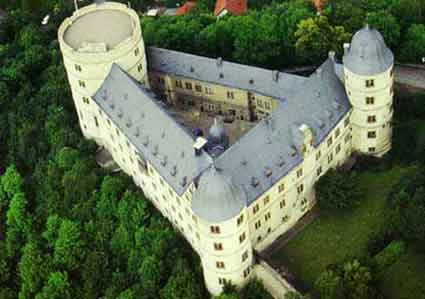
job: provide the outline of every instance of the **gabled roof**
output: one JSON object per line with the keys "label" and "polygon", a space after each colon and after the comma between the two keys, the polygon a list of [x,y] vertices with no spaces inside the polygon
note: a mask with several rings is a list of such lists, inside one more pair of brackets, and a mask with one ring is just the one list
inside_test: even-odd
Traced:
{"label": "gabled roof", "polygon": [[92,98],[109,117],[112,121],[136,148],[139,155],[143,160],[149,161],[173,189],[180,195],[184,192],[191,182],[205,169],[212,163],[212,158],[203,150],[200,156],[195,156],[193,146],[195,141],[191,134],[178,124],[156,101],[155,96],[134,80],[117,65],[113,64],[109,73],[99,89]]}
{"label": "gabled roof", "polygon": [[344,87],[335,73],[333,60],[329,59],[298,88],[300,89],[287,96],[272,113],[270,117],[263,120],[248,132],[225,152],[219,156],[215,162],[216,166],[231,175],[235,183],[241,186],[245,192],[248,205],[265,192],[292,169],[302,162],[303,158],[296,148],[300,138],[299,134],[294,134],[294,129],[304,124],[310,128],[314,135],[314,146],[319,145],[322,141],[336,125],[351,109]]}
{"label": "gabled roof", "polygon": [[247,10],[247,0],[216,0],[214,12],[214,15],[217,16],[224,10],[227,10],[227,12],[233,15],[240,15],[244,14]]}
{"label": "gabled roof", "polygon": [[261,68],[224,61],[219,58],[215,59],[184,53],[160,48],[150,47],[147,52],[148,56],[148,66],[151,71],[156,71],[197,80],[230,87],[243,90],[249,90],[264,95],[273,97],[277,99],[282,99],[301,87],[306,78],[301,76],[279,72]]}
{"label": "gabled roof", "polygon": [[176,15],[182,15],[187,13],[193,9],[196,5],[196,2],[194,1],[187,1],[185,4],[180,7],[179,6],[176,10]]}

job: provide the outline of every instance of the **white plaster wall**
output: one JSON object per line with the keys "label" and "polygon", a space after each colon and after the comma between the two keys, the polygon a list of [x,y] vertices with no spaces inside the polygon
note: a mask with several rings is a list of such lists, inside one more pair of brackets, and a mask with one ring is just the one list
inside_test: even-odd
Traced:
{"label": "white plaster wall", "polygon": [[[200,248],[202,252],[201,257],[203,268],[205,282],[208,290],[213,294],[219,294],[222,290],[223,285],[221,280],[224,279],[238,286],[244,285],[249,276],[244,275],[244,271],[249,270],[253,262],[252,249],[249,233],[246,208],[238,215],[232,219],[218,223],[209,223],[199,218]],[[211,233],[211,226],[218,226],[220,229],[220,233]],[[222,245],[223,250],[215,250],[214,243]],[[243,215],[244,218],[241,224],[237,225],[237,218]],[[223,262],[225,267],[221,268],[217,268],[217,262]],[[246,252],[249,256],[243,261],[242,255]],[[240,236],[245,233],[245,239],[240,243]]]}
{"label": "white plaster wall", "polygon": [[[95,139],[100,143],[99,136],[101,133],[95,122],[95,106],[91,98],[100,86],[107,75],[112,64],[116,63],[125,71],[138,81],[147,84],[147,68],[144,44],[141,33],[139,17],[135,11],[120,3],[107,2],[101,5],[94,4],[82,8],[77,11],[70,17],[64,20],[58,31],[58,38],[63,58],[75,105],[78,112],[80,124],[83,133],[86,138]],[[133,33],[131,37],[123,41],[114,48],[102,53],[85,53],[79,52],[68,45],[64,39],[64,34],[76,19],[95,10],[104,10],[102,9],[117,10],[127,13],[132,18],[133,26]],[[84,82],[85,87],[80,85],[79,81]],[[140,49],[137,56],[135,50]],[[77,70],[77,66],[81,68],[81,70]],[[89,100],[84,101],[84,97]]]}
{"label": "white plaster wall", "polygon": [[[351,124],[353,128],[353,144],[354,150],[365,154],[369,154],[377,156],[381,156],[390,150],[391,146],[392,132],[392,127],[391,123],[393,114],[393,91],[394,77],[392,72],[393,65],[388,70],[383,73],[372,76],[361,76],[353,73],[348,69],[344,67],[345,80],[345,84],[348,96],[353,107],[353,111],[351,117]],[[374,87],[366,87],[366,80],[374,80]],[[374,97],[374,104],[366,104],[366,97]],[[376,131],[376,138],[368,138],[368,131]],[[372,123],[368,123],[368,116],[376,116],[376,122]],[[375,148],[375,152],[370,152],[368,148]]]}

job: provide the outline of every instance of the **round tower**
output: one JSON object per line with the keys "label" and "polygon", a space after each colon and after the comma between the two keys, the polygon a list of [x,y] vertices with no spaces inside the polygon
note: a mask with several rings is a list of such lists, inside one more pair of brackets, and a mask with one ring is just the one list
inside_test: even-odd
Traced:
{"label": "round tower", "polygon": [[392,126],[391,122],[393,114],[393,88],[394,78],[393,74],[394,58],[392,51],[386,45],[382,35],[376,30],[367,25],[353,36],[351,44],[344,44],[344,55],[343,59],[346,91],[353,108],[350,120],[352,125],[353,149],[358,152],[365,154],[377,156],[381,156],[390,150],[391,146],[392,132]]}
{"label": "round tower", "polygon": [[86,138],[95,138],[99,136],[98,127],[97,112],[92,102],[91,97],[101,85],[108,73],[113,63],[115,63],[136,80],[144,84],[148,84],[147,66],[144,43],[142,37],[139,17],[135,11],[123,4],[114,2],[104,2],[96,4],[89,5],[75,11],[72,16],[64,20],[58,31],[58,38],[69,82],[83,133]]}
{"label": "round tower", "polygon": [[229,282],[237,286],[242,286],[249,278],[253,261],[251,240],[250,242],[248,216],[245,201],[246,197],[244,191],[232,182],[231,177],[213,166],[202,174],[198,187],[193,196],[192,203],[192,210],[199,219],[200,247],[201,258],[206,286],[210,293],[214,295],[220,294],[225,283]]}

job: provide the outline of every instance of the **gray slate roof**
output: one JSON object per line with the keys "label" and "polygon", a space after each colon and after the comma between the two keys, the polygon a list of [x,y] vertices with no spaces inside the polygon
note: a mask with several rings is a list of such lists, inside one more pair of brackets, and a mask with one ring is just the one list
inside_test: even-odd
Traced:
{"label": "gray slate roof", "polygon": [[[264,89],[264,94],[281,99],[280,105],[270,116],[259,123],[233,145],[214,160],[204,151],[201,156],[194,156],[193,146],[194,138],[169,115],[155,100],[154,96],[122,71],[117,65],[113,65],[110,72],[100,88],[94,96],[95,100],[136,147],[143,158],[151,162],[164,178],[178,194],[182,194],[192,180],[200,176],[200,184],[206,185],[199,190],[206,199],[194,204],[196,213],[209,221],[221,221],[235,214],[240,207],[236,197],[248,206],[303,160],[298,147],[302,141],[302,135],[297,129],[304,123],[313,130],[315,147],[320,143],[351,108],[346,95],[344,87],[335,72],[335,62],[329,58],[314,74],[301,80],[296,79],[296,88],[286,86],[281,90],[277,90],[278,81],[262,82],[263,70],[259,70],[259,78],[255,77],[255,71],[250,74],[258,84],[257,88],[265,88],[268,83],[272,87],[269,93]],[[185,54],[179,53],[169,63],[174,65],[162,65],[162,71],[167,71],[168,67],[180,75],[185,72],[179,68],[187,69]],[[213,163],[224,175],[211,174],[211,171],[206,171]],[[202,63],[196,65],[209,69],[206,63],[215,63],[215,60],[198,58]],[[243,69],[244,66],[223,62],[223,65],[231,65],[230,69]],[[242,84],[241,75],[230,81]],[[212,74],[205,74],[197,78],[203,80]],[[229,202],[221,202],[218,198],[229,198]],[[179,57],[183,57],[183,61],[178,61]],[[173,176],[173,169],[178,170]],[[224,180],[226,187],[221,187]],[[285,78],[284,74],[279,78]],[[182,185],[184,179],[186,184]]]}
{"label": "gray slate roof", "polygon": [[394,61],[394,56],[390,49],[386,45],[382,35],[377,30],[373,29],[366,25],[363,29],[359,30],[353,37],[348,53],[344,54],[343,61],[344,65],[352,72],[359,75],[374,75],[382,73],[388,70]]}
{"label": "gray slate roof", "polygon": [[209,169],[204,172],[201,176],[197,190],[194,192],[191,206],[194,213],[203,219],[209,222],[216,223],[228,220],[238,215],[246,205],[246,196],[241,187],[234,183],[230,175],[216,168],[213,164]]}
{"label": "gray slate roof", "polygon": [[[264,95],[273,97],[277,99],[282,99],[302,85],[305,80],[305,77],[244,65],[223,61],[220,59],[214,59],[160,48],[150,47],[147,52],[149,69],[153,71],[157,71],[202,81],[244,90],[249,90]],[[278,80],[274,80],[274,75]]]}
{"label": "gray slate roof", "polygon": [[155,95],[151,93],[125,73],[118,65],[113,64],[109,73],[101,86],[93,98],[102,109],[129,139],[136,148],[144,160],[148,160],[180,196],[188,186],[190,182],[212,163],[212,159],[205,151],[199,156],[195,156],[193,147],[194,139],[184,128],[179,126],[175,120],[156,102]]}
{"label": "gray slate roof", "polygon": [[280,103],[279,107],[273,112],[269,118],[265,119],[258,124],[220,156],[216,159],[216,166],[230,174],[235,182],[243,188],[246,194],[247,205],[251,204],[255,199],[266,191],[304,159],[296,149],[301,137],[294,129],[304,124],[310,127],[314,135],[314,143],[316,147],[351,109],[344,87],[335,73],[333,60],[328,59],[319,69],[306,80],[299,90]]}

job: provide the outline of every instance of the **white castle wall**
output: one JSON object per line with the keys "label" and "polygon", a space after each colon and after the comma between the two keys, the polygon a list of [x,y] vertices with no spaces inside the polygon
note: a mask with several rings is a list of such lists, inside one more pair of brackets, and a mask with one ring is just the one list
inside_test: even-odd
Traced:
{"label": "white castle wall", "polygon": [[[345,80],[345,84],[348,96],[353,107],[353,111],[351,117],[351,122],[353,129],[353,146],[355,151],[366,154],[378,156],[382,156],[391,149],[392,129],[391,121],[393,116],[393,86],[394,82],[393,69],[393,64],[388,70],[383,73],[372,76],[363,76],[355,74],[344,66]],[[367,80],[373,80],[373,87],[367,87],[366,83]],[[376,120],[369,119],[374,117]]]}

